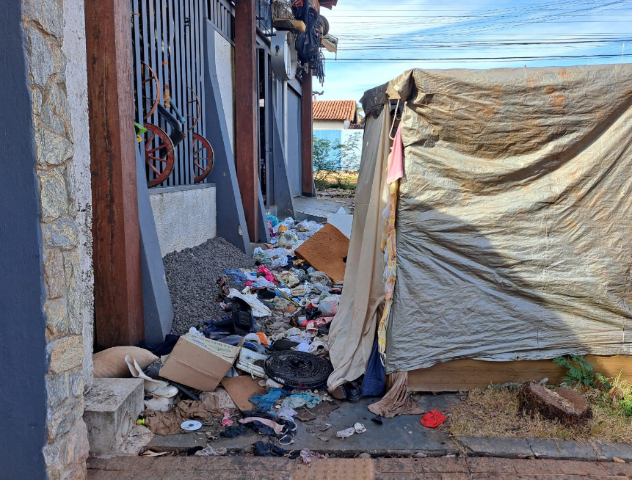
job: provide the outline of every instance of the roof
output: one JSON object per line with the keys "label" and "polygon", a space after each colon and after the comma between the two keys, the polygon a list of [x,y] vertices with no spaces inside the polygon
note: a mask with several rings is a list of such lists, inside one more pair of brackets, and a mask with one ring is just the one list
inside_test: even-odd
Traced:
{"label": "roof", "polygon": [[355,100],[349,100],[345,101],[315,101],[313,105],[313,116],[314,120],[335,120],[355,122],[357,113],[356,104]]}

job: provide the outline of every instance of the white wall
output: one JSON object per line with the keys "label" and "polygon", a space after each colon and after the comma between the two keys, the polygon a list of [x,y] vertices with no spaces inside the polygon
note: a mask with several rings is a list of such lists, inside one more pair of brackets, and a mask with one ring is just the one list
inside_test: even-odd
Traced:
{"label": "white wall", "polygon": [[74,185],[73,194],[77,209],[76,221],[79,227],[79,253],[80,259],[82,294],[83,339],[85,351],[83,366],[83,374],[86,389],[91,386],[93,375],[93,327],[94,298],[93,293],[94,277],[92,257],[92,197],[91,184],[89,126],[87,94],[87,66],[84,5],[84,0],[65,0],[63,4],[65,24],[62,49],[67,59],[66,70],[66,85],[71,115],[71,123],[74,152],[73,162],[74,168]]}
{"label": "white wall", "polygon": [[230,140],[233,152],[235,151],[234,134],[235,129],[234,118],[234,97],[233,93],[234,79],[234,64],[233,60],[234,54],[234,48],[230,42],[217,32],[215,30],[215,56],[219,87],[228,127]]}
{"label": "white wall", "polygon": [[150,199],[155,220],[161,251],[163,257],[169,253],[197,246],[216,236],[216,189],[214,185],[204,184],[205,185],[154,189],[150,189]]}
{"label": "white wall", "polygon": [[321,120],[314,120],[313,125],[313,130],[345,130],[345,121]]}

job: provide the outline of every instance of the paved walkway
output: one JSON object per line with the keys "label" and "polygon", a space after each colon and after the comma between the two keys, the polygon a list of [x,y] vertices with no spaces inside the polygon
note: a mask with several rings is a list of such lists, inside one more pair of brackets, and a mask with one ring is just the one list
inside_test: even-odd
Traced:
{"label": "paved walkway", "polygon": [[514,479],[529,480],[578,480],[582,479],[601,480],[609,479],[632,480],[632,464],[605,462],[601,463],[559,460],[527,460],[492,458],[460,458],[352,459],[335,459],[315,460],[311,466],[305,466],[298,460],[245,457],[162,457],[156,458],[134,457],[120,457],[111,459],[90,459],[88,480],[341,480],[454,480],[479,479],[510,480]]}

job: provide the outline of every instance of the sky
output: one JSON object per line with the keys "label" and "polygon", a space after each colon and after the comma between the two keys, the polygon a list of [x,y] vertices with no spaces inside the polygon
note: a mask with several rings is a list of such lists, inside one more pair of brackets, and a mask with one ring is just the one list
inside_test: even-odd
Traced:
{"label": "sky", "polygon": [[464,68],[481,69],[623,63],[632,62],[632,0],[488,0],[340,0],[334,10],[320,9],[330,24],[330,33],[339,39],[338,54],[325,52],[325,82],[323,86],[315,82],[314,91],[324,91],[316,100],[360,100],[364,91],[382,84],[413,68],[436,69]]}

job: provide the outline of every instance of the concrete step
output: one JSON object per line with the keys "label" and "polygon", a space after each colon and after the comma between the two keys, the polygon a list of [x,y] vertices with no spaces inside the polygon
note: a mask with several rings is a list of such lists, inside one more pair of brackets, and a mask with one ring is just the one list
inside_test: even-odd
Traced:
{"label": "concrete step", "polygon": [[91,389],[85,397],[85,403],[84,420],[87,426],[90,446],[90,453],[94,455],[114,454],[122,452],[125,441],[134,426],[139,415],[144,409],[144,391],[143,380],[134,378],[126,379],[96,378]]}

